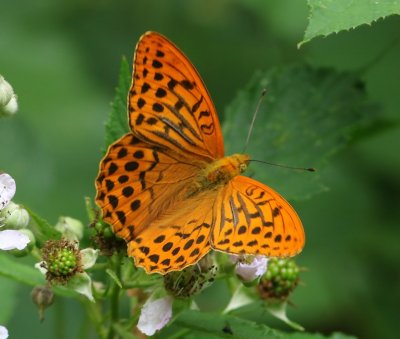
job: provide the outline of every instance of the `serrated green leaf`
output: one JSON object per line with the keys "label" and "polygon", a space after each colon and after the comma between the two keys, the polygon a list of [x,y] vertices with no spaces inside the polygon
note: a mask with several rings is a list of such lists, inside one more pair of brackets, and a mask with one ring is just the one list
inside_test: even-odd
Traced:
{"label": "serrated green leaf", "polygon": [[227,336],[230,338],[281,338],[281,336],[274,330],[264,325],[232,316],[230,315],[218,315],[191,310],[187,310],[179,315],[175,322],[176,324],[189,329],[198,331],[206,334],[217,335],[222,337]]}
{"label": "serrated green leaf", "polygon": [[299,47],[303,44],[318,36],[326,36],[333,33],[337,33],[343,30],[347,30],[355,28],[360,25],[365,24],[369,24],[381,18],[395,14],[400,14],[400,1],[396,0],[365,0],[359,1],[337,0],[308,0],[308,4],[310,9],[309,21],[303,41],[299,43]]}
{"label": "serrated green leaf", "polygon": [[302,199],[308,197],[325,189],[322,169],[329,157],[347,144],[355,133],[371,125],[378,115],[378,109],[368,102],[362,83],[354,73],[340,73],[326,69],[316,69],[303,65],[296,65],[290,67],[274,69],[264,73],[257,73],[246,88],[240,92],[227,109],[223,126],[227,154],[236,153],[243,151],[248,128],[258,100],[263,89],[267,89],[264,102],[261,106],[246,153],[250,154],[252,159],[299,167],[316,167],[318,171],[314,173],[290,170],[258,163],[252,162],[247,174],[276,189],[288,199]]}
{"label": "serrated green leaf", "polygon": [[53,225],[52,225],[44,219],[42,218],[31,210],[29,208],[25,207],[27,210],[33,222],[30,226],[31,227],[36,239],[39,244],[51,239],[60,239],[61,237],[61,233],[56,230],[55,229]]}
{"label": "serrated green leaf", "polygon": [[109,118],[105,126],[105,140],[106,148],[112,143],[119,138],[124,134],[129,131],[128,125],[127,106],[127,97],[131,84],[131,80],[130,67],[125,57],[121,61],[119,76],[119,80],[114,99],[112,103],[112,110],[110,111]]}

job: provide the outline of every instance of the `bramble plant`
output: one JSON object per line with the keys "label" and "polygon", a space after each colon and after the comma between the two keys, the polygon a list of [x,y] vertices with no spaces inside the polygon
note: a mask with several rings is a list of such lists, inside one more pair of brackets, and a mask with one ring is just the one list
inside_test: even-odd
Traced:
{"label": "bramble plant", "polygon": [[[114,234],[110,225],[104,222],[93,197],[87,197],[81,206],[86,207],[89,223],[62,215],[54,225],[22,203],[13,201],[16,185],[11,173],[7,173],[6,163],[0,172],[0,275],[32,287],[32,301],[38,307],[39,321],[46,321],[46,309],[53,306],[59,298],[71,298],[77,300],[85,310],[85,321],[90,321],[99,338],[132,338],[155,335],[180,338],[192,332],[232,338],[288,338],[293,331],[305,332],[304,327],[287,317],[287,309],[292,305],[291,296],[308,279],[300,257],[281,259],[255,255],[233,256],[213,250],[194,265],[165,274],[147,274],[142,268],[136,267],[132,258],[128,257],[126,243]],[[299,163],[305,166],[310,164],[320,169],[335,152],[346,147],[353,138],[372,126],[377,121],[379,112],[376,106],[369,100],[358,74],[297,64],[290,66],[271,69],[266,72],[258,72],[227,108],[222,123],[226,147],[230,153],[243,147],[249,122],[249,112],[253,112],[262,89],[269,88],[260,110],[268,113],[259,115],[248,150],[254,159],[276,160],[280,163]],[[311,196],[324,190],[323,178],[317,175],[284,171],[269,173],[262,164],[253,163],[250,175],[265,183],[273,182],[288,200]],[[127,96],[131,82],[130,65],[124,58],[121,63],[118,86],[105,132],[105,149],[125,133],[129,132],[126,114]],[[321,25],[321,15],[335,11],[329,7],[324,8],[309,0],[312,16],[302,45],[318,35],[326,35],[375,20],[390,13],[390,8],[383,8],[378,17],[366,17],[364,21],[351,23],[351,13],[342,18],[342,26]],[[18,108],[16,96],[10,84],[0,75],[0,119],[6,119],[15,114]],[[203,293],[214,290],[228,292],[229,300],[216,301],[218,312],[209,312],[204,305]],[[278,330],[266,325],[272,316],[282,322],[284,330]],[[266,316],[262,323],[250,320],[248,314]],[[7,338],[8,334],[6,327],[0,325],[0,338]],[[320,334],[306,333],[309,338],[322,338]],[[350,338],[344,334],[336,333],[334,338]],[[298,305],[298,310],[308,306]]]}

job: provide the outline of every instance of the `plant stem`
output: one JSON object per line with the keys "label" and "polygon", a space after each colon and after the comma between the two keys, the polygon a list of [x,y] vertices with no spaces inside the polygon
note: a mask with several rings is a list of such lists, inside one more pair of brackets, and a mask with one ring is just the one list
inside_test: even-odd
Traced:
{"label": "plant stem", "polygon": [[[119,297],[120,289],[116,282],[112,280],[112,285],[110,291],[110,308],[111,324],[108,335],[108,339],[112,339],[114,336],[114,329],[113,324],[117,323],[119,319]],[[120,256],[116,254],[111,258],[112,268],[119,280],[121,276],[121,260]]]}

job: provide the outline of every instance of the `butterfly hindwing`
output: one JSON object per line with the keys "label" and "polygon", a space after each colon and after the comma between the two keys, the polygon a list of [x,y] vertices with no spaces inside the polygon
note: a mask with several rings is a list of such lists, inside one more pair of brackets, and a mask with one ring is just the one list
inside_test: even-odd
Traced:
{"label": "butterfly hindwing", "polygon": [[242,176],[235,176],[220,193],[214,205],[215,220],[211,240],[213,249],[236,254],[257,254],[274,257],[282,257],[293,256],[299,253],[303,247],[305,238],[302,224],[297,214],[288,202],[276,192],[267,186],[250,178]]}
{"label": "butterfly hindwing", "polygon": [[136,266],[143,267],[149,273],[157,272],[163,274],[173,271],[180,270],[199,261],[205,255],[210,251],[210,237],[212,225],[212,199],[216,196],[216,192],[210,196],[209,194],[193,197],[182,200],[175,205],[164,217],[154,221],[151,225],[142,231],[137,238],[128,243],[128,254],[134,257]]}
{"label": "butterfly hindwing", "polygon": [[148,32],[142,36],[136,47],[133,78],[129,96],[129,121],[132,132],[146,142],[163,147],[191,158],[196,157],[209,162],[216,158],[223,156],[224,150],[221,129],[214,105],[202,80],[194,67],[186,57],[174,44],[158,33]]}

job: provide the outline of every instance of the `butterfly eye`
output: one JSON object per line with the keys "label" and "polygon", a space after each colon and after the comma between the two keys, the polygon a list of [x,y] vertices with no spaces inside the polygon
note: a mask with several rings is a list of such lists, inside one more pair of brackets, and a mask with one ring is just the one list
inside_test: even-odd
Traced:
{"label": "butterfly eye", "polygon": [[246,171],[247,169],[247,164],[243,163],[242,162],[239,166],[240,173],[242,173]]}

